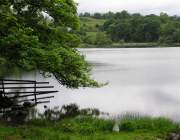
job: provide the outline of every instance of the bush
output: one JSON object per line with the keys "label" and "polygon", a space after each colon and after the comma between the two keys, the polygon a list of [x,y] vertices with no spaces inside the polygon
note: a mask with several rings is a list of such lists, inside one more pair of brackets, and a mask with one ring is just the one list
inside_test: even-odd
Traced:
{"label": "bush", "polygon": [[107,120],[99,119],[91,117],[79,117],[77,118],[65,119],[61,121],[56,125],[55,130],[58,130],[69,133],[79,133],[83,135],[93,134],[98,131],[99,132],[103,132],[108,131],[108,132],[112,131],[112,130],[114,123],[113,121],[109,120]]}
{"label": "bush", "polygon": [[52,109],[50,109],[46,107],[44,108],[46,109],[44,113],[38,115],[40,116],[43,121],[44,119],[50,121],[56,121],[68,118],[74,118],[78,116],[99,116],[101,112],[97,109],[95,108],[91,108],[79,109],[79,106],[75,104],[71,104],[67,105],[63,105],[60,110],[59,107],[55,107]]}
{"label": "bush", "polygon": [[131,121],[124,121],[126,122],[122,122],[120,125],[120,130],[123,131],[134,131],[136,129],[136,125]]}
{"label": "bush", "polygon": [[108,45],[112,44],[112,39],[111,41],[110,37],[108,37],[106,33],[102,32],[98,32],[97,34],[96,32],[96,45]]}
{"label": "bush", "polygon": [[112,44],[112,41],[105,32],[88,32],[86,36],[85,36],[83,40],[84,42],[85,43],[95,45],[100,45],[98,46],[104,45],[108,45]]}
{"label": "bush", "polygon": [[74,119],[65,119],[61,121],[60,121],[58,125],[57,123],[57,127],[56,125],[55,130],[59,130],[63,132],[70,133],[74,133],[78,132],[79,128],[78,124],[76,123]]}
{"label": "bush", "polygon": [[88,44],[92,44],[95,45],[96,43],[96,32],[88,32],[84,38],[84,40],[83,38],[84,43]]}

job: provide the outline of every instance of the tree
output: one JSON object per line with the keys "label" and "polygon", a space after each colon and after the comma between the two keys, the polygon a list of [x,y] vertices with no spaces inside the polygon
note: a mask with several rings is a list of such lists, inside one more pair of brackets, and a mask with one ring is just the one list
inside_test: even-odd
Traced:
{"label": "tree", "polygon": [[116,13],[115,16],[116,19],[125,19],[130,18],[130,14],[125,10],[122,10],[124,11],[118,12]]}
{"label": "tree", "polygon": [[173,34],[173,41],[176,43],[180,43],[180,28],[177,28],[175,32]]}
{"label": "tree", "polygon": [[102,17],[101,13],[94,13],[93,17],[97,19],[101,19],[103,16]]}
{"label": "tree", "polygon": [[102,29],[103,27],[103,31],[107,31],[112,24],[114,24],[115,20],[111,19],[109,20],[108,20],[105,22],[104,23]]}
{"label": "tree", "polygon": [[120,21],[116,24],[114,24],[111,26],[110,27],[108,30],[108,32],[110,35],[112,40],[114,41],[118,41],[122,40],[129,41],[131,40],[131,31],[132,29],[130,23],[124,21]]}
{"label": "tree", "polygon": [[92,32],[93,33],[86,33],[85,37],[83,39],[84,43],[95,45],[96,43],[96,33]]}
{"label": "tree", "polygon": [[110,45],[112,42],[109,37],[108,37],[106,33],[102,32],[97,32],[96,35],[96,45]]}
{"label": "tree", "polygon": [[171,22],[169,22],[167,23],[162,26],[161,27],[161,35],[160,42],[165,43],[173,43],[174,41],[174,39],[173,39],[175,35],[176,29],[175,25]]}
{"label": "tree", "polygon": [[164,23],[168,22],[169,18],[169,16],[165,13],[161,12],[160,15],[160,19],[162,23]]}
{"label": "tree", "polygon": [[79,54],[79,52],[74,48],[79,46],[80,40],[75,33],[79,26],[79,21],[77,13],[76,5],[73,0],[15,0],[0,0],[0,20],[1,18],[0,27],[0,67],[5,69],[5,71],[15,68],[26,71],[39,70],[45,75],[50,73],[54,75],[61,84],[66,86],[70,88],[77,88],[80,86],[86,87],[87,86],[98,86],[98,83],[90,78],[89,72],[90,70],[89,65],[85,61],[85,57]]}
{"label": "tree", "polygon": [[146,41],[149,42],[157,41],[159,40],[160,32],[160,24],[159,20],[157,20],[151,17],[148,17],[148,19],[145,19],[144,26],[144,30],[143,28],[144,32],[144,36]]}
{"label": "tree", "polygon": [[91,14],[87,12],[85,12],[83,16],[86,17],[91,17]]}
{"label": "tree", "polygon": [[115,41],[124,40],[130,42],[151,42],[158,41],[160,36],[161,19],[157,16],[152,14],[152,15],[143,16],[137,13],[135,14],[130,14],[126,11],[122,11],[122,12],[116,12],[114,18],[108,20],[104,23],[103,27],[103,31],[105,31],[110,35],[112,40]]}
{"label": "tree", "polygon": [[131,18],[131,25],[134,25],[132,26],[132,30],[131,37],[132,41],[139,42],[144,42],[145,41],[144,32],[143,18],[138,16],[137,18],[136,14],[133,18],[132,20]]}
{"label": "tree", "polygon": [[109,13],[105,13],[104,16],[105,19],[110,19],[114,18],[114,13],[112,12],[107,12]]}

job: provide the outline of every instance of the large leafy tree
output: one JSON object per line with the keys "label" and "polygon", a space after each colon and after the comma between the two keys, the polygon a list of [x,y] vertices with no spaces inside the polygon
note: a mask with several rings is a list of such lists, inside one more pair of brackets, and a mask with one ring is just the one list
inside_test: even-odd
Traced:
{"label": "large leafy tree", "polygon": [[90,86],[98,86],[98,83],[91,79],[89,73],[89,67],[84,58],[75,48],[79,46],[80,40],[75,34],[76,30],[78,29],[79,23],[77,12],[76,5],[73,0],[0,0],[0,62],[1,74],[3,69],[6,72],[11,69],[16,68],[21,69],[27,71],[36,70],[40,70],[45,74],[50,73],[54,75],[62,85],[64,85],[70,88],[74,88]]}

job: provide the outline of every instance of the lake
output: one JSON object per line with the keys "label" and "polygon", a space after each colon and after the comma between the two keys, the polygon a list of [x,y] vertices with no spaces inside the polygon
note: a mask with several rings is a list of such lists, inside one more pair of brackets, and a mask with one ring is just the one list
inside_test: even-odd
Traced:
{"label": "lake", "polygon": [[[165,116],[177,120],[180,116],[180,48],[140,48],[104,49],[79,49],[80,52],[86,56],[86,60],[93,65],[92,73],[92,77],[101,82],[109,82],[108,85],[101,88],[82,88],[73,90],[71,89],[67,89],[59,85],[53,78],[45,79],[45,81],[50,81],[59,91],[59,93],[55,95],[55,98],[51,100],[50,107],[58,106],[62,106],[64,104],[74,103],[78,104],[81,108],[91,107],[98,108],[102,111],[107,112],[114,114],[121,114],[127,112],[138,112],[142,114],[154,116]],[[35,79],[41,82],[44,78],[36,73],[35,75],[29,74],[21,78],[28,79]],[[39,106],[40,109],[43,106]]]}

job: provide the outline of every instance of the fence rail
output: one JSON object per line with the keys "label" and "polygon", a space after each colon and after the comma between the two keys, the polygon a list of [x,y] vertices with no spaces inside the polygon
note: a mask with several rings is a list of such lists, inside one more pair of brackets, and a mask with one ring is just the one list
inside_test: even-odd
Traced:
{"label": "fence rail", "polygon": [[[51,101],[46,99],[50,99],[55,97],[53,96],[49,96],[49,94],[57,93],[59,91],[55,90],[49,90],[54,88],[54,86],[49,86],[49,82],[39,82],[31,80],[20,80],[4,79],[0,79],[0,113],[3,113],[14,110],[11,108],[17,108],[18,105],[18,110],[22,108],[24,109],[22,104],[29,103],[32,105],[30,106],[37,106],[35,105],[40,104],[48,103]],[[19,105],[20,103],[22,105]],[[42,89],[44,90],[41,90]]]}

